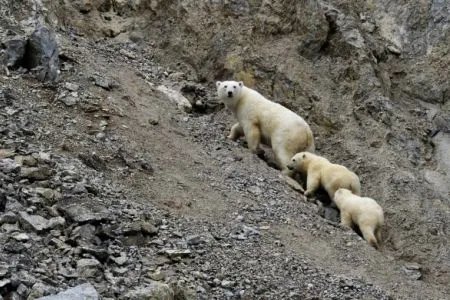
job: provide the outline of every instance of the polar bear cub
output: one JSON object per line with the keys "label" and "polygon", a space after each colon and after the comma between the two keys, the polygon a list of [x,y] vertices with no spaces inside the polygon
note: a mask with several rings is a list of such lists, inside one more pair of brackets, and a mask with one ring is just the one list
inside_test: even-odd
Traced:
{"label": "polar bear cub", "polygon": [[366,197],[362,197],[355,195],[347,189],[342,188],[337,190],[334,197],[334,201],[339,209],[341,217],[341,225],[348,227],[358,226],[364,238],[369,244],[378,249],[381,241],[381,228],[384,224],[384,217],[383,210],[379,204],[374,199]]}
{"label": "polar bear cub", "polygon": [[242,136],[245,136],[249,149],[254,153],[258,153],[260,143],[270,146],[274,152],[277,164],[284,174],[291,177],[295,174],[287,168],[287,165],[293,155],[300,151],[314,151],[314,140],[312,132],[308,124],[298,115],[290,110],[279,104],[269,100],[256,91],[245,86],[242,82],[230,81],[216,82],[218,96],[225,106],[233,112],[238,122],[233,125],[228,139],[235,140]]}
{"label": "polar bear cub", "polygon": [[336,191],[340,188],[346,188],[350,190],[356,195],[360,195],[360,181],[357,175],[342,165],[334,164],[325,158],[309,152],[300,152],[293,156],[287,166],[288,169],[306,174],[306,182],[307,189],[305,192],[305,196],[311,195],[320,187],[324,188],[332,201]]}

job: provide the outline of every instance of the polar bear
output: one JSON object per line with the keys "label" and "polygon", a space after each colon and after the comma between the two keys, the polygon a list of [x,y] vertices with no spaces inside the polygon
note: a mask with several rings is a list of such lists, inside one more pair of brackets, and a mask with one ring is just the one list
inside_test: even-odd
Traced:
{"label": "polar bear", "polygon": [[341,188],[336,191],[334,197],[334,201],[339,209],[341,217],[341,225],[347,227],[352,227],[357,224],[364,238],[369,244],[378,249],[381,241],[381,228],[384,224],[384,217],[383,210],[379,204],[374,199],[366,197],[362,197],[355,195],[348,189]]}
{"label": "polar bear", "polygon": [[[308,124],[299,115],[279,104],[269,100],[256,91],[245,86],[243,82],[229,81],[216,81],[218,97],[225,105],[229,109],[233,112],[238,122],[233,125],[228,138],[232,140],[237,140],[240,136],[245,136],[249,149],[254,153],[259,153],[259,146],[260,142],[271,147],[274,152],[278,167],[281,169],[283,174],[292,177],[295,173],[287,168],[287,165],[293,155],[300,151],[314,151],[314,140],[312,132]],[[287,182],[292,186],[293,180]]]}
{"label": "polar bear", "polygon": [[346,188],[350,190],[356,195],[360,195],[360,181],[357,175],[342,165],[333,164],[325,158],[309,152],[300,152],[293,156],[286,167],[292,171],[296,171],[306,175],[306,184],[307,188],[305,192],[305,196],[310,196],[321,186],[328,194],[331,200],[333,200],[335,192],[340,188]]}

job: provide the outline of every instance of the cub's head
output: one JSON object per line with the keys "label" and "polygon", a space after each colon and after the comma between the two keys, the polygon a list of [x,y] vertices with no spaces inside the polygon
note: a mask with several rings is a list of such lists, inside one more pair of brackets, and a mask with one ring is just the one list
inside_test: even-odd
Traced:
{"label": "cub's head", "polygon": [[296,154],[291,158],[291,159],[287,166],[288,169],[290,170],[297,171],[301,171],[306,169],[306,165],[309,160],[309,156],[312,154],[308,152],[301,152]]}
{"label": "cub's head", "polygon": [[226,104],[230,102],[232,102],[239,99],[243,86],[243,82],[229,81],[217,81],[216,83],[218,96],[220,100],[224,102]]}
{"label": "cub's head", "polygon": [[340,203],[345,200],[342,199],[344,199],[350,195],[352,195],[352,192],[349,190],[344,188],[340,188],[335,192],[333,201],[337,204],[341,204]]}

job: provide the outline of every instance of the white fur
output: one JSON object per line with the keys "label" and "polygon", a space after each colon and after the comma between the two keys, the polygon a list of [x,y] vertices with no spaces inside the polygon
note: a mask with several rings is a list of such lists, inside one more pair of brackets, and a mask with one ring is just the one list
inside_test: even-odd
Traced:
{"label": "white fur", "polygon": [[231,132],[228,138],[235,140],[244,134],[250,150],[256,154],[259,150],[259,143],[261,142],[266,145],[271,146],[276,158],[278,165],[285,175],[292,176],[292,172],[287,169],[287,164],[292,156],[296,153],[303,150],[314,151],[314,140],[312,132],[308,124],[299,116],[295,113],[281,105],[267,99],[255,90],[245,87],[242,82],[230,81],[219,82],[219,80],[216,84],[219,99],[233,112],[238,122],[232,126]]}
{"label": "white fur", "polygon": [[365,240],[369,242],[373,247],[378,248],[381,241],[381,228],[384,224],[384,215],[383,210],[379,204],[374,199],[366,197],[362,197],[352,194],[348,189],[338,189],[335,194],[334,201],[339,209],[341,216],[341,224],[344,226],[352,227],[354,224],[358,226]]}
{"label": "white fur", "polygon": [[307,175],[307,189],[305,193],[306,196],[312,195],[319,187],[321,187],[326,190],[331,200],[333,200],[336,191],[340,188],[346,188],[350,190],[355,194],[360,195],[360,184],[359,177],[353,172],[341,165],[333,164],[325,158],[309,152],[301,152],[294,155],[288,164],[288,168]]}

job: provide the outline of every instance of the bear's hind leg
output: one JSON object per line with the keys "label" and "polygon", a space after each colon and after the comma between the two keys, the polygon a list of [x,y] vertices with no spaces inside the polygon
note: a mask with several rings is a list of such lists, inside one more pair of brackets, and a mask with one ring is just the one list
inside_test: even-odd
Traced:
{"label": "bear's hind leg", "polygon": [[379,247],[378,242],[374,234],[374,231],[373,226],[361,225],[360,226],[360,230],[365,240],[376,249],[380,248]]}
{"label": "bear's hind leg", "polygon": [[230,134],[226,137],[229,139],[236,141],[239,137],[244,136],[244,132],[242,127],[240,126],[239,122],[236,122],[231,128]]}
{"label": "bear's hind leg", "polygon": [[261,139],[261,135],[260,128],[256,125],[258,124],[252,124],[243,128],[244,129],[244,133],[247,141],[248,147],[252,153],[259,154],[259,146]]}

